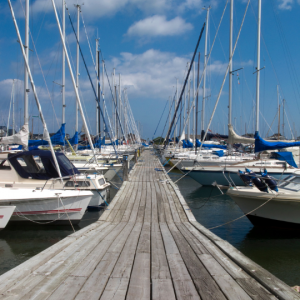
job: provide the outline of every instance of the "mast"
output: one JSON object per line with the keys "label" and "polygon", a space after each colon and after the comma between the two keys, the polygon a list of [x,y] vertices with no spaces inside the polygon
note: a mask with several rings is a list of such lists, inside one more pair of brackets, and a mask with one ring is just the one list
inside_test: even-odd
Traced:
{"label": "mast", "polygon": [[[196,140],[195,126],[196,120],[196,115],[195,104],[194,102],[193,109],[193,138],[194,136],[193,141],[195,146]],[[195,63],[194,61],[193,68],[193,100],[195,96]]]}
{"label": "mast", "polygon": [[277,94],[278,110],[278,141],[280,137],[280,108],[279,93],[279,87],[277,84]]}
{"label": "mast", "polygon": [[121,93],[121,74],[119,74],[119,93],[118,91],[119,97],[118,96],[119,100],[119,105],[117,109],[117,111],[119,122],[117,122],[119,129],[119,138],[121,138],[122,134],[121,130],[122,128],[121,129],[122,123],[122,119],[121,112],[122,108]]}
{"label": "mast", "polygon": [[[78,42],[77,42],[76,67],[76,88],[78,92],[79,90],[79,30],[80,30],[79,26],[80,24],[79,19],[81,6],[77,4],[77,5],[74,6],[77,8],[77,36]],[[78,101],[76,101],[76,107],[75,118],[76,116],[75,125],[75,131],[78,132],[79,125],[78,122],[78,112],[79,108],[78,105]]]}
{"label": "mast", "polygon": [[[189,79],[188,94],[187,111],[186,109],[187,115],[190,109],[190,93],[191,83],[191,79]],[[187,135],[188,135],[187,139],[190,140],[190,119],[188,119],[188,124]],[[189,118],[188,114],[187,117]]]}
{"label": "mast", "polygon": [[[174,108],[176,114],[176,109],[178,102],[179,98],[178,97],[178,78],[176,78],[176,98],[175,106]],[[174,133],[175,132],[174,136],[175,134],[175,142],[176,144],[177,130],[177,123],[176,121],[175,129]],[[178,121],[178,116],[177,119]]]}
{"label": "mast", "polygon": [[284,120],[285,108],[284,110],[285,106],[284,107],[285,103],[285,99],[283,99],[283,112],[282,116],[283,114],[282,118],[283,122],[282,126],[282,130],[283,134],[281,135],[285,136],[284,129]]}
{"label": "mast", "polygon": [[[229,69],[229,96],[228,115],[228,124],[232,124],[232,78],[233,80],[232,73],[232,61],[231,61]],[[229,61],[232,55],[233,36],[233,4],[234,0],[231,0],[230,3],[230,26],[229,45]],[[236,131],[236,128],[235,129]]]}
{"label": "mast", "polygon": [[101,137],[101,125],[100,106],[100,99],[101,95],[100,84],[100,55],[99,44],[99,40],[97,37],[96,42],[96,63],[97,81],[97,87],[96,92],[97,90],[97,95],[98,101],[96,107],[96,117],[97,129],[96,127],[97,136]]}
{"label": "mast", "polygon": [[[29,120],[28,111],[28,94],[29,90],[28,77],[28,70],[26,65],[25,63],[24,69],[25,67],[24,74],[24,124],[28,124]],[[24,44],[26,60],[29,62],[29,0],[26,0],[25,5],[25,44]],[[20,43],[22,42],[20,41],[19,41]]]}
{"label": "mast", "polygon": [[[104,96],[105,98],[104,89],[104,60],[102,60],[102,90],[103,104],[103,108],[104,106]],[[105,120],[104,121],[103,119],[104,133],[104,138],[106,135],[106,131]],[[104,119],[105,119],[105,108],[104,110],[104,117],[103,115]]]}
{"label": "mast", "polygon": [[83,123],[86,135],[87,135],[89,143],[90,146],[96,161],[97,164],[97,159],[95,155],[94,147],[91,139],[86,121],[81,104],[78,90],[73,73],[70,60],[68,55],[66,46],[65,41],[62,34],[61,27],[60,25],[54,0],[52,0],[52,3],[56,19],[59,31],[64,48],[66,56],[67,63],[69,68],[70,74],[76,96],[76,98]]}
{"label": "mast", "polygon": [[[196,139],[197,141],[198,125],[198,104],[199,96],[198,98],[199,93],[197,93],[196,110],[196,132],[195,137],[196,135],[195,146],[195,154],[197,154],[197,143]],[[199,51],[198,60],[197,77],[197,88],[199,85],[199,80],[200,64],[200,53]]]}
{"label": "mast", "polygon": [[13,118],[12,125],[12,134],[16,133],[15,132],[15,122],[14,107],[14,87],[15,79],[13,80],[13,84],[12,99],[12,120]]}
{"label": "mast", "polygon": [[[24,60],[27,71],[28,76],[30,80],[32,89],[36,102],[39,112],[40,117],[43,124],[44,129],[44,133],[49,143],[51,153],[53,157],[55,163],[56,169],[60,178],[61,178],[61,174],[58,162],[55,154],[52,145],[50,137],[44,117],[42,111],[41,107],[36,91],[32,75],[30,69],[29,65],[23,45],[23,44],[19,30],[15,17],[13,9],[10,0],[8,0],[11,12],[15,27],[18,37],[19,43],[20,41],[20,46]],[[28,126],[28,122],[24,124]]]}
{"label": "mast", "polygon": [[257,41],[257,67],[256,74],[257,72],[256,83],[256,123],[255,130],[258,134],[259,128],[259,103],[260,79],[260,44],[261,24],[261,0],[258,0],[258,22]]}
{"label": "mast", "polygon": [[[203,91],[202,110],[202,115],[201,126],[201,130],[205,131],[205,103],[206,93],[205,89],[206,85],[206,68],[204,72],[203,83]],[[206,10],[207,10],[206,20],[205,37],[204,56],[204,65],[206,65],[207,61],[207,46],[208,32],[208,28],[209,22],[208,24],[209,18],[209,13],[210,7],[206,8],[208,9],[203,8]]]}
{"label": "mast", "polygon": [[[65,101],[65,54],[64,47],[62,47],[62,122],[64,125],[65,121],[65,106],[66,108]],[[64,41],[65,39],[65,0],[62,0],[62,30]]]}
{"label": "mast", "polygon": [[[96,89],[97,97],[99,100],[99,68],[98,51],[98,43],[99,41],[97,37],[96,42],[96,76],[97,76],[96,80],[96,84],[97,88]],[[96,135],[99,136],[99,114],[98,116],[99,106],[97,101],[96,104]]]}

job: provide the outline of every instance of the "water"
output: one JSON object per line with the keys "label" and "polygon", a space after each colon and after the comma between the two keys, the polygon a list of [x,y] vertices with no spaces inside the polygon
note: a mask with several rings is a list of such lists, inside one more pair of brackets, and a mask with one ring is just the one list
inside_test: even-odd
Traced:
{"label": "water", "polygon": [[[230,197],[221,194],[217,188],[209,187],[202,187],[192,179],[187,176],[177,183],[182,194],[190,206],[192,211],[198,222],[207,228],[210,228],[230,222],[225,225],[211,230],[217,235],[230,243],[254,261],[291,286],[300,285],[300,259],[299,255],[300,245],[300,233],[291,231],[265,230],[254,228],[246,217],[234,222],[231,221],[243,215],[243,213]],[[0,232],[0,274],[4,273],[42,251],[67,236],[73,232],[71,226],[38,226],[35,224],[30,224],[22,225],[22,229],[19,224],[12,224]],[[76,231],[96,221],[102,212],[87,212],[80,224],[74,227]],[[173,180],[178,179],[182,175],[177,171],[172,171],[170,175]],[[117,175],[114,179],[114,183],[120,186],[122,181]],[[111,187],[111,200],[117,191]]]}
{"label": "water", "polygon": [[[300,285],[300,255],[300,232],[296,231],[282,231],[275,229],[267,229],[255,228],[247,218],[245,217],[234,222],[231,221],[244,215],[240,209],[230,197],[221,194],[218,188],[214,187],[202,187],[194,180],[187,176],[180,180],[177,184],[186,201],[189,205],[197,221],[217,235],[231,244],[251,259],[291,286]],[[179,178],[183,175],[177,171],[172,171],[169,176],[174,180]],[[226,225],[213,229],[212,228],[226,223]]]}

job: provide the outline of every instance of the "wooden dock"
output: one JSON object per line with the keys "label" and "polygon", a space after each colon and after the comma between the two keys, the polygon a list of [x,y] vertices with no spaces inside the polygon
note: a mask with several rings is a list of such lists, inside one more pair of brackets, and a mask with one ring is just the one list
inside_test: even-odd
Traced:
{"label": "wooden dock", "polygon": [[158,300],[191,299],[300,299],[300,295],[291,288],[245,256],[227,242],[219,238],[197,222],[178,189],[166,174],[153,152],[147,150],[142,153],[140,159],[131,172],[128,181],[124,182],[120,190],[98,221],[71,235],[6,273],[0,276],[0,299],[77,299],[104,299],[153,299]]}

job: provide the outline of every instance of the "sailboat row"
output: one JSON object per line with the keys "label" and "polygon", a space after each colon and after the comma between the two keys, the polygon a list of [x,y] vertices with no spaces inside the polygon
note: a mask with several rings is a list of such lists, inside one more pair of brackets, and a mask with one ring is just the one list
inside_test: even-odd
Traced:
{"label": "sailboat row", "polygon": [[[170,138],[172,130],[176,132],[176,122],[169,122],[169,129],[162,145],[155,145],[163,164],[168,164],[173,168],[177,168],[183,173],[182,177],[189,176],[202,185],[208,185],[217,186],[221,189],[228,189],[227,193],[239,206],[253,224],[260,226],[300,227],[299,211],[300,173],[292,153],[287,148],[294,147],[300,147],[300,142],[280,141],[267,141],[261,138],[259,132],[260,84],[260,73],[261,69],[260,60],[261,18],[261,0],[258,0],[257,35],[256,93],[256,117],[254,138],[240,137],[234,130],[232,124],[232,61],[239,35],[239,33],[233,48],[233,0],[230,0],[230,7],[229,61],[222,85],[211,117],[207,129],[204,128],[205,108],[203,101],[201,127],[201,140],[197,139],[197,135],[192,139],[188,131],[188,138],[185,137],[185,126],[178,140],[176,133],[174,139]],[[229,72],[228,127],[228,136],[218,137],[227,143],[212,142],[207,140],[209,127],[213,118],[226,77]],[[205,77],[207,61],[207,33],[209,12],[207,8],[205,44],[204,49],[204,66],[201,78],[203,77],[203,100],[205,99]],[[233,146],[238,144],[251,146],[247,149],[253,149],[253,152],[246,152]],[[173,119],[178,120],[177,125],[181,123],[182,116],[175,111]],[[198,89],[194,94],[194,101],[198,96]],[[182,113],[186,112],[189,119],[189,111],[183,109]],[[245,17],[249,3],[248,1],[245,12]],[[183,117],[184,123],[189,122]],[[197,83],[199,86],[199,74]],[[183,86],[182,94],[185,87]]]}
{"label": "sailboat row", "polygon": [[[65,13],[67,9],[65,1],[63,1],[62,27],[59,20],[55,0],[52,3],[63,48],[62,73],[62,124],[57,133],[50,137],[29,63],[29,0],[25,4],[25,43],[23,43],[11,1],[8,1],[25,65],[24,90],[24,124],[18,133],[1,138],[0,145],[5,146],[4,151],[0,152],[0,229],[4,228],[8,221],[29,222],[45,224],[75,224],[79,222],[87,209],[100,209],[103,205],[107,205],[110,183],[109,183],[122,167],[124,163],[128,164],[142,145],[141,140],[130,106],[126,92],[121,93],[121,80],[119,84],[119,93],[115,93],[113,100],[114,123],[112,127],[100,79],[100,64],[98,39],[97,44],[96,89],[91,79],[92,88],[95,92],[95,101],[97,112],[97,135],[92,138],[83,109],[79,93],[79,55],[84,59],[79,40],[79,23],[80,5],[77,6],[77,34],[74,30],[77,43],[77,60],[76,77],[73,72],[65,41]],[[75,133],[72,139],[66,139],[65,128],[65,63],[67,63],[76,98],[76,110]],[[29,128],[28,101],[29,81],[31,86],[43,126],[43,139],[37,140],[29,140]],[[84,144],[79,146],[78,111],[80,113],[83,125],[82,130],[84,138]],[[102,122],[104,126],[103,134],[99,126]],[[13,118],[13,132],[14,130],[14,116]]]}

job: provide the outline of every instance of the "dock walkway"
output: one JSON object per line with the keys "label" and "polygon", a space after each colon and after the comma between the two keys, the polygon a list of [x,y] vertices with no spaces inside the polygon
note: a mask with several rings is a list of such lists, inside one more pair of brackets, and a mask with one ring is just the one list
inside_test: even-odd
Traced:
{"label": "dock walkway", "polygon": [[198,223],[177,188],[165,172],[153,152],[147,150],[142,153],[140,159],[131,172],[128,181],[124,182],[120,190],[98,221],[71,235],[6,273],[0,276],[0,299],[77,299],[104,299],[156,299],[168,300],[179,299],[209,299],[213,300],[224,299],[300,299],[299,295],[284,283],[246,257],[231,245],[218,237]]}

